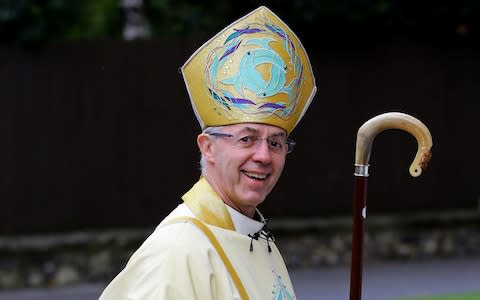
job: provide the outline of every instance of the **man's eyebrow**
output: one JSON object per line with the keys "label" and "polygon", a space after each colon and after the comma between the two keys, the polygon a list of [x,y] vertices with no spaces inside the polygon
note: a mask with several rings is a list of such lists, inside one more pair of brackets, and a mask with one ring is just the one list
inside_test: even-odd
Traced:
{"label": "man's eyebrow", "polygon": [[[258,129],[246,126],[247,127],[242,128],[238,133],[240,134],[246,132],[257,134],[259,133],[259,131]],[[269,136],[286,136],[286,135],[283,131],[279,131],[279,132],[274,133]]]}
{"label": "man's eyebrow", "polygon": [[243,127],[238,133],[242,133],[246,132],[258,134],[259,130],[256,129],[251,127],[245,126],[247,127]]}
{"label": "man's eyebrow", "polygon": [[272,136],[286,136],[286,134],[282,131],[283,132],[278,132],[271,135]]}

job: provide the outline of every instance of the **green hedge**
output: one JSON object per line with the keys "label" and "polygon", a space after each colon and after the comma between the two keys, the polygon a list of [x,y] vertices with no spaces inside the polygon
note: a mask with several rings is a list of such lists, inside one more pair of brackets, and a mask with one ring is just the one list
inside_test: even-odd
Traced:
{"label": "green hedge", "polygon": [[[363,32],[392,31],[424,31],[430,34],[475,33],[480,17],[480,1],[472,0],[452,0],[432,2],[428,1],[360,0],[302,0],[288,1],[284,0],[270,1],[247,0],[243,1],[218,0],[214,1],[174,0],[143,0],[145,13],[152,29],[153,37],[168,35],[184,35],[201,32],[214,33],[226,24],[260,5],[267,5],[296,28],[317,33],[321,35],[326,34],[346,33],[356,31],[352,36],[358,34],[359,28]],[[0,0],[0,39],[1,43],[83,40],[121,38],[124,21],[124,12],[120,5],[121,0]]]}

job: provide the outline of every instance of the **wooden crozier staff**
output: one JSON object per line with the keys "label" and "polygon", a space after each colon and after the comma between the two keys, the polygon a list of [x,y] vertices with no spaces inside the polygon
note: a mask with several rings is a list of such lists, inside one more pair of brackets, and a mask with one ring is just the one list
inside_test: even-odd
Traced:
{"label": "wooden crozier staff", "polygon": [[401,113],[392,112],[379,115],[367,121],[359,129],[357,135],[355,159],[355,188],[353,218],[352,247],[351,275],[350,288],[350,300],[360,300],[362,289],[362,270],[363,258],[364,220],[366,217],[366,201],[368,170],[370,154],[373,141],[377,134],[388,129],[398,129],[406,131],[413,135],[416,139],[418,143],[418,150],[413,162],[408,170],[413,177],[419,176],[426,167],[431,156],[432,137],[427,127],[419,120],[409,115]]}

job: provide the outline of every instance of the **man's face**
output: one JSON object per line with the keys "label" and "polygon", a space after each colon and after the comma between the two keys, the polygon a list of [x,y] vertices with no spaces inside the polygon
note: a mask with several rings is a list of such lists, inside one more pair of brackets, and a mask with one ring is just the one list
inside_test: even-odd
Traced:
{"label": "man's face", "polygon": [[[275,141],[286,140],[285,131],[277,127],[263,124],[246,123],[226,126],[212,130],[223,135],[210,135],[209,137],[212,141],[212,155],[210,160],[213,164],[211,169],[206,176],[212,186],[226,204],[248,216],[253,216],[256,206],[263,202],[278,180],[284,167],[286,152],[275,149]],[[280,145],[284,150],[287,145]]]}

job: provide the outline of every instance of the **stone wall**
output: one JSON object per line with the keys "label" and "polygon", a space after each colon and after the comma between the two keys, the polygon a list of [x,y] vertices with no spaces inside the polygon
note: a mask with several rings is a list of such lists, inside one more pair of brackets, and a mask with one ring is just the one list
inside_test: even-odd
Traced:
{"label": "stone wall", "polygon": [[[29,287],[60,286],[90,282],[108,282],[121,270],[133,252],[154,228],[146,229],[130,229],[46,234],[29,236],[0,236],[0,289],[8,289]],[[412,218],[374,218],[368,221],[368,227],[365,236],[365,262],[384,260],[423,260],[435,258],[480,257],[480,218],[475,214],[463,214],[458,216],[436,217],[431,216]],[[350,218],[336,218],[328,220],[283,220],[271,223],[271,227],[289,268],[309,268],[326,267],[349,264],[351,247]]]}

